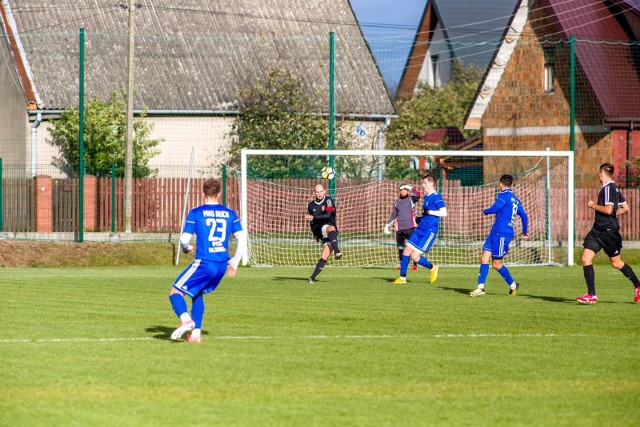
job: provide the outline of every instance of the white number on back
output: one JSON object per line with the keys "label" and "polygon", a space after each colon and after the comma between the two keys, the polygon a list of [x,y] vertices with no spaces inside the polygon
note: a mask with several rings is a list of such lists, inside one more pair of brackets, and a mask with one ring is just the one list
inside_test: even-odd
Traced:
{"label": "white number on back", "polygon": [[206,226],[210,227],[209,240],[211,242],[224,242],[226,238],[227,229],[227,223],[224,219],[206,218]]}

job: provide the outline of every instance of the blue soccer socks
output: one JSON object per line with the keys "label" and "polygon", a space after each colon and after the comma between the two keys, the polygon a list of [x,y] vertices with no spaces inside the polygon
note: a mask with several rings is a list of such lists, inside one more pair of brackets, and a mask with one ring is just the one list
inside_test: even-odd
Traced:
{"label": "blue soccer socks", "polygon": [[205,310],[205,306],[203,296],[202,294],[198,294],[197,296],[192,299],[192,307],[191,316],[195,324],[195,328],[200,329],[202,326],[203,318]]}
{"label": "blue soccer socks", "polygon": [[170,295],[170,300],[173,310],[179,318],[183,314],[188,312],[187,305],[182,295],[178,294],[179,293],[175,293]]}
{"label": "blue soccer socks", "polygon": [[478,279],[477,284],[480,285],[484,285],[486,282],[487,277],[489,272],[489,268],[490,268],[489,264],[480,264]]}
{"label": "blue soccer socks", "polygon": [[408,267],[410,261],[410,257],[407,255],[403,255],[402,258],[400,265],[400,276],[405,277],[406,277],[406,275]]}
{"label": "blue soccer socks", "polygon": [[427,259],[426,258],[421,256],[418,262],[418,264],[427,268],[427,269],[431,269],[433,268],[433,264]]}
{"label": "blue soccer socks", "polygon": [[503,265],[500,269],[497,270],[500,275],[502,276],[509,286],[514,283],[514,281],[507,267]]}

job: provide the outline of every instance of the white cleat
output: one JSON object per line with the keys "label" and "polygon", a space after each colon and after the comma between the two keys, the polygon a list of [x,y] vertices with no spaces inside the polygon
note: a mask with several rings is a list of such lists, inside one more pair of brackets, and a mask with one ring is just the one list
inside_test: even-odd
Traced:
{"label": "white cleat", "polygon": [[186,322],[182,322],[177,329],[173,331],[171,335],[171,339],[174,340],[179,340],[183,335],[185,333],[194,329],[196,323],[192,320],[190,320]]}

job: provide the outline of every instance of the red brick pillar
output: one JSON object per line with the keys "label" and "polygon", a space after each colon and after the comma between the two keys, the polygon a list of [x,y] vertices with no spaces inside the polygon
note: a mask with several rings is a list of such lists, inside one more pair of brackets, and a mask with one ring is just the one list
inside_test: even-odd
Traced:
{"label": "red brick pillar", "polygon": [[97,231],[98,227],[98,178],[94,176],[85,175],[84,180],[84,230],[89,231]]}
{"label": "red brick pillar", "polygon": [[34,197],[35,203],[35,218],[36,232],[53,232],[52,192],[52,179],[47,176],[37,176],[35,180],[35,193]]}

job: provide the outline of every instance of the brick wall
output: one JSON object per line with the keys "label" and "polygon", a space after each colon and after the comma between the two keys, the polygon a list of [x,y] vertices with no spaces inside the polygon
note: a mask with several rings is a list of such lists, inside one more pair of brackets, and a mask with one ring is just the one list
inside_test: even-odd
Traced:
{"label": "brick wall", "polygon": [[[569,124],[570,120],[570,81],[569,77],[570,59],[568,43],[546,42],[540,41],[559,31],[547,16],[543,7],[531,14],[518,43],[482,119],[484,150],[545,150],[548,146],[553,150],[570,150]],[[576,188],[596,188],[600,185],[597,176],[599,164],[615,161],[619,165],[625,164],[627,158],[626,145],[619,143],[620,136],[604,126],[601,114],[578,64],[576,68],[576,113],[575,122],[578,129],[575,136],[576,174]],[[544,48],[553,48],[555,52],[555,66],[554,91],[544,92]],[[510,173],[505,168],[510,166],[502,162],[485,162],[485,174],[491,176],[501,172]],[[535,21],[535,28],[530,25]]]}

